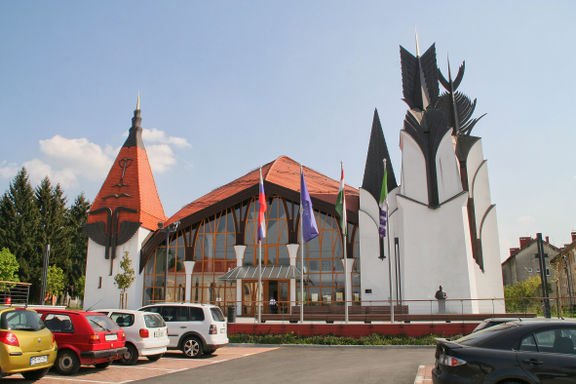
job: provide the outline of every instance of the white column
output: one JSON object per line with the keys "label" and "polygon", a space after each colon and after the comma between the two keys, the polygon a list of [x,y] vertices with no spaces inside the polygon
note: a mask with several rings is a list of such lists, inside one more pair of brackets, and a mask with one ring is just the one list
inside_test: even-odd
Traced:
{"label": "white column", "polygon": [[[242,300],[242,280],[237,278],[236,283],[236,314],[239,315],[241,314]],[[235,253],[237,262],[237,267],[243,266],[243,262],[246,246],[244,245],[235,245],[234,248]]]}
{"label": "white column", "polygon": [[186,280],[185,302],[190,302],[191,298],[192,281],[191,277],[193,272],[194,264],[195,266],[195,261],[184,261]]}
{"label": "white column", "polygon": [[[296,263],[298,254],[299,244],[286,244],[287,248],[289,257],[290,266],[294,266],[297,267]],[[296,279],[290,279],[290,313],[292,313],[292,307],[296,305]]]}
{"label": "white column", "polygon": [[[350,258],[345,258],[347,259],[342,259],[342,262],[344,267],[344,271],[346,271],[345,278],[345,288],[346,286],[345,298],[347,297],[350,302],[347,302],[346,305],[349,306],[352,304],[353,297],[352,296],[351,275],[354,259]],[[346,265],[344,266],[345,261]]]}

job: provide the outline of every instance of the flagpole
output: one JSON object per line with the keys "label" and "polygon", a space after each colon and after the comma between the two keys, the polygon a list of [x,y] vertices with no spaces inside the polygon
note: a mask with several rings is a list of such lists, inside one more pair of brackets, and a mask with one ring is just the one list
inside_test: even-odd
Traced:
{"label": "flagpole", "polygon": [[260,239],[259,241],[258,266],[258,287],[257,292],[258,292],[257,296],[258,316],[258,323],[261,323],[262,301],[262,291],[261,293],[262,285],[262,277],[261,260],[262,262],[261,253],[261,245],[262,241]]}
{"label": "flagpole", "polygon": [[[300,256],[301,265],[300,302],[300,323],[304,323],[304,245],[303,222],[303,218],[302,195],[302,191],[300,197],[300,214],[299,218],[300,222],[300,244],[301,258]],[[300,171],[302,176],[303,169],[300,163]]]}
{"label": "flagpole", "polygon": [[[387,246],[388,256],[389,278],[390,303],[390,319],[393,324],[395,320],[395,307],[393,291],[392,272],[392,255],[390,251],[390,235],[389,228],[388,211],[388,207],[387,194],[384,202],[386,209],[386,239]],[[384,173],[387,174],[387,160],[388,159],[384,158]],[[385,239],[381,239],[384,241]]]}
{"label": "flagpole", "polygon": [[345,187],[343,179],[343,161],[341,161],[341,178],[343,197],[343,209],[342,216],[345,220],[342,220],[342,228],[343,254],[344,258],[345,296],[345,323],[349,323],[349,313],[348,309],[349,297],[349,290],[348,286],[349,284],[348,280],[347,253],[347,228],[345,196]]}

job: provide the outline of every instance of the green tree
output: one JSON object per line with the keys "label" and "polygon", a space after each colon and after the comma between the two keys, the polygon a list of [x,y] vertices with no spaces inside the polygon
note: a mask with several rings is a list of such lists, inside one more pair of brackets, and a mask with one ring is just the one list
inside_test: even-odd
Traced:
{"label": "green tree", "polygon": [[[67,226],[69,229],[69,245],[70,249],[69,254],[70,269],[67,274],[67,280],[69,284],[68,290],[71,296],[83,297],[84,287],[84,281],[86,262],[88,238],[83,228],[87,221],[90,203],[85,197],[83,193],[76,198],[74,203],[67,212]],[[82,279],[82,284],[78,286],[79,279]]]}
{"label": "green tree", "polygon": [[62,294],[65,290],[65,278],[63,270],[59,267],[55,265],[51,265],[48,269],[47,288],[47,293],[51,296],[55,296],[57,297]]}
{"label": "green tree", "polygon": [[535,299],[540,296],[539,293],[541,286],[541,280],[539,276],[535,276],[522,281],[520,281],[512,285],[505,286],[504,290],[506,301],[506,306],[507,312],[520,312],[524,313],[529,312],[539,312],[540,301]]}
{"label": "green tree", "polygon": [[127,301],[127,290],[133,283],[135,279],[135,272],[131,265],[131,260],[127,251],[125,251],[120,264],[120,268],[122,271],[114,276],[115,285],[121,290],[120,297],[120,308],[125,308]]}
{"label": "green tree", "polygon": [[10,252],[8,248],[3,248],[0,252],[0,281],[19,282],[18,271],[20,266],[15,256]]}
{"label": "green tree", "polygon": [[42,253],[38,251],[39,217],[40,215],[34,197],[34,192],[30,184],[28,175],[25,168],[22,168],[10,184],[9,189],[0,200],[0,247],[6,247],[15,255],[20,265],[20,279],[25,282],[36,283],[31,293],[33,298],[38,298],[40,287],[40,280],[42,264]]}

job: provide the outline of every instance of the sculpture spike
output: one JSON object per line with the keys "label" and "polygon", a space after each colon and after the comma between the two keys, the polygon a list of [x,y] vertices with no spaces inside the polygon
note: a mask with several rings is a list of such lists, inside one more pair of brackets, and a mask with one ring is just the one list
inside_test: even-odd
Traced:
{"label": "sculpture spike", "polygon": [[137,103],[136,110],[140,110],[140,91],[138,91],[137,99]]}
{"label": "sculpture spike", "polygon": [[418,33],[416,27],[415,28],[415,35],[416,51],[416,57],[420,57],[420,51],[418,37]]}

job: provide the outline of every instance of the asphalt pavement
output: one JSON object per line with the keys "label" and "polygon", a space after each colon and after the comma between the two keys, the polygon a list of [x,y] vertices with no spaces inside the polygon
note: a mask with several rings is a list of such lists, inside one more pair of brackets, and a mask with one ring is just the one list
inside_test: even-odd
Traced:
{"label": "asphalt pavement", "polygon": [[296,383],[335,384],[342,383],[367,384],[371,383],[414,384],[420,366],[433,364],[435,350],[431,347],[374,347],[355,347],[281,346],[275,349],[237,359],[224,361],[218,364],[205,365],[191,370],[182,371],[133,382],[140,384],[180,384],[192,380],[206,383],[230,383],[239,384],[270,383]]}

